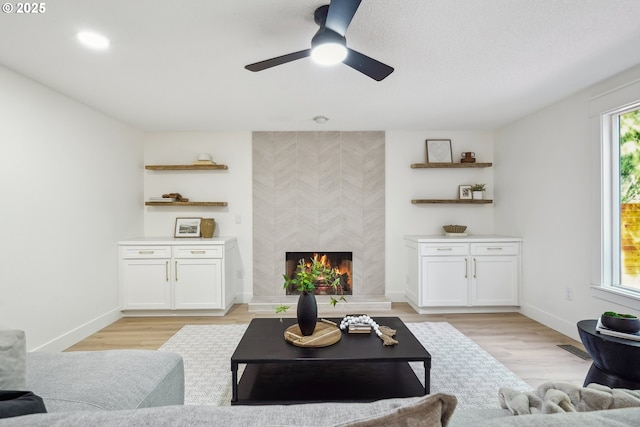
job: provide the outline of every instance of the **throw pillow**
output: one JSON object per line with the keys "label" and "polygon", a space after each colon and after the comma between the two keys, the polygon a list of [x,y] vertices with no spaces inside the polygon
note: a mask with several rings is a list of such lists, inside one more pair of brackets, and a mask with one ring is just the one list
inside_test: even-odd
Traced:
{"label": "throw pillow", "polygon": [[46,413],[47,411],[42,398],[28,391],[6,391],[0,390],[0,418],[7,418],[38,413]]}
{"label": "throw pillow", "polygon": [[26,386],[26,340],[24,332],[19,330],[0,330],[0,390],[24,390]]}
{"label": "throw pillow", "polygon": [[344,424],[335,427],[413,427],[417,426],[434,427],[446,427],[454,411],[457,401],[456,396],[438,393],[437,394],[429,395],[409,405],[403,406],[386,414],[354,421]]}

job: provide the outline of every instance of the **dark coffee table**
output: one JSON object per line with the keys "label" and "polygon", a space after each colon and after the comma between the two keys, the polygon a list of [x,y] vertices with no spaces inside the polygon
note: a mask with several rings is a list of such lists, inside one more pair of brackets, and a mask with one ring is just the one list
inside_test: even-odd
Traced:
{"label": "dark coffee table", "polygon": [[[252,320],[231,358],[232,384],[232,404],[286,404],[320,402],[369,402],[385,398],[422,396],[430,392],[431,355],[407,328],[400,318],[394,317],[379,317],[373,319],[380,325],[388,326],[397,331],[395,338],[400,342],[394,346],[384,346],[380,338],[373,334],[350,334],[343,332],[340,342],[327,347],[317,348],[297,347],[285,341],[284,332],[287,327],[296,323],[296,319],[260,318]],[[422,362],[425,370],[424,387],[407,362]],[[247,365],[238,383],[238,367],[241,363]],[[330,318],[338,324],[342,318]]]}

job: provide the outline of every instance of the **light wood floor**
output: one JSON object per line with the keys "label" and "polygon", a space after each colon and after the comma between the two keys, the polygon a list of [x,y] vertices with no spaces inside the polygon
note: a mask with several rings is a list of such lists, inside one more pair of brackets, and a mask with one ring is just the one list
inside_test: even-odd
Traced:
{"label": "light wood floor", "polygon": [[[405,322],[444,321],[448,322],[471,339],[533,387],[548,381],[561,381],[581,385],[592,362],[584,360],[557,346],[563,344],[570,344],[584,351],[582,344],[522,315],[514,313],[419,315],[406,303],[394,303],[392,311],[368,312],[372,316],[398,316]],[[69,351],[103,350],[108,349],[157,349],[183,326],[189,324],[248,324],[253,317],[278,317],[274,314],[249,312],[246,303],[233,306],[227,315],[220,317],[171,317],[123,318],[66,350]],[[341,317],[348,312],[336,309],[335,314],[320,313],[326,317]]]}

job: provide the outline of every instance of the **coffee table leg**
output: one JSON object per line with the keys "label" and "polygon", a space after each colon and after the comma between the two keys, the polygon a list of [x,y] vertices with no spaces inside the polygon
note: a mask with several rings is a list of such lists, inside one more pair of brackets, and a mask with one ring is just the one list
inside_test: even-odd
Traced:
{"label": "coffee table leg", "polygon": [[232,379],[232,397],[231,402],[237,402],[238,396],[237,374],[238,368],[238,364],[233,362],[231,363]]}

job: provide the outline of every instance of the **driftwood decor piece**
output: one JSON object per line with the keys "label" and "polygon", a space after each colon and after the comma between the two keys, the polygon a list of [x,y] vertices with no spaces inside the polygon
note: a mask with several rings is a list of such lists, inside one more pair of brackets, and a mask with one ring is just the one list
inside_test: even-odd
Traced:
{"label": "driftwood decor piece", "polygon": [[392,337],[396,335],[396,330],[386,326],[380,326],[379,329],[381,333],[380,337],[383,341],[383,345],[386,346],[398,344],[398,341]]}

